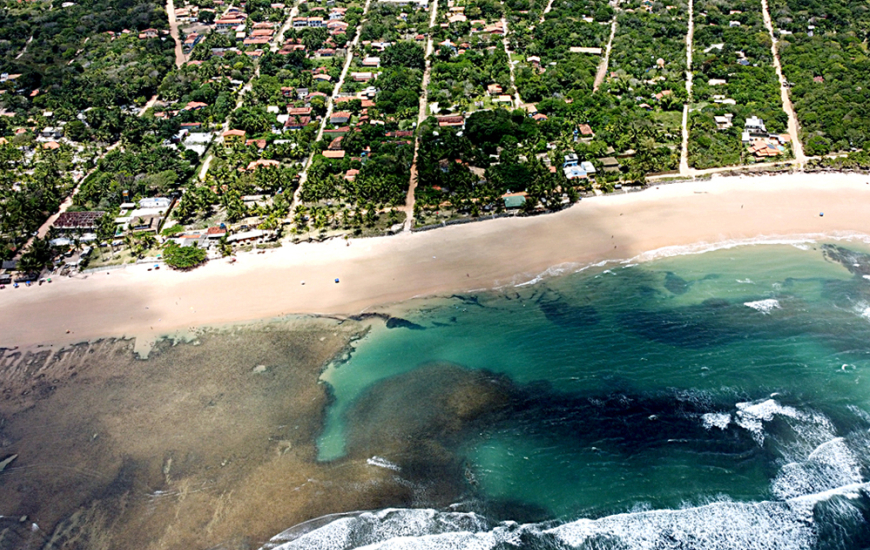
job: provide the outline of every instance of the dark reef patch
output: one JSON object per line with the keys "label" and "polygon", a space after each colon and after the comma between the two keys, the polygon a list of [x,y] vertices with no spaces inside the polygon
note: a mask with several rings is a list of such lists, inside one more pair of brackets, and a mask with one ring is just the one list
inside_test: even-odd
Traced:
{"label": "dark reef patch", "polygon": [[426,327],[412,322],[402,318],[396,317],[389,317],[386,322],[386,328],[390,329],[399,328],[404,328],[412,330],[425,330]]}
{"label": "dark reef patch", "polygon": [[664,286],[670,293],[677,295],[681,295],[687,292],[691,285],[690,283],[672,272],[667,272],[665,276]]}

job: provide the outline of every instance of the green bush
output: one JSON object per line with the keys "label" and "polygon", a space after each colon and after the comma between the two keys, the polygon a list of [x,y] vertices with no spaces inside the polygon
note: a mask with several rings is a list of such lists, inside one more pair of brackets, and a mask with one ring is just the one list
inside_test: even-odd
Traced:
{"label": "green bush", "polygon": [[164,250],[163,254],[163,258],[166,264],[174,269],[183,270],[191,270],[203,264],[206,260],[206,251],[194,246],[187,246],[183,247],[178,245],[171,241]]}

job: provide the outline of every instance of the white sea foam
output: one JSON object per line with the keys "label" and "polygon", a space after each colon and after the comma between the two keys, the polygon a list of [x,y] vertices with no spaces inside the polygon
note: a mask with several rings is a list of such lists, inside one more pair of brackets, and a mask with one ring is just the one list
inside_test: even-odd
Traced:
{"label": "white sea foam", "polygon": [[700,254],[721,250],[725,250],[744,246],[761,245],[780,245],[805,246],[814,244],[820,241],[856,241],[870,244],[870,235],[857,232],[839,232],[802,234],[785,237],[779,235],[763,236],[746,239],[738,239],[715,242],[702,242],[689,245],[681,245],[665,247],[645,252],[626,261],[631,263],[640,262],[685,255]]}
{"label": "white sea foam", "polygon": [[737,279],[736,282],[742,284],[754,284],[754,283],[751,279],[747,278],[745,279]]}
{"label": "white sea foam", "polygon": [[374,456],[366,460],[368,465],[389,469],[395,471],[401,471],[400,467],[394,463],[384,458],[378,456]]}
{"label": "white sea foam", "polygon": [[[353,548],[364,550],[487,550],[515,547],[629,548],[633,550],[656,550],[662,548],[692,548],[702,550],[808,550],[818,541],[813,510],[815,505],[836,496],[854,497],[870,488],[868,483],[853,483],[783,501],[765,501],[752,503],[721,501],[700,506],[677,509],[639,511],[608,516],[598,519],[579,519],[554,527],[544,524],[520,524],[508,521],[493,525],[473,513],[438,512],[426,509],[390,509],[337,520],[317,530],[295,537],[280,535],[263,548],[278,550],[349,550]],[[838,513],[854,515],[855,509],[846,503],[839,506]]]}
{"label": "white sea foam", "polygon": [[765,299],[760,301],[745,302],[744,305],[757,311],[761,312],[763,314],[770,314],[772,310],[781,308],[781,307],[777,299]]}
{"label": "white sea foam", "polygon": [[772,483],[771,490],[779,498],[786,499],[818,493],[861,482],[861,469],[857,458],[841,436],[821,444],[809,455],[805,461],[786,464],[780,471]]}
{"label": "white sea foam", "polygon": [[869,321],[870,321],[870,304],[864,301],[859,301],[854,306],[854,311],[861,317]]}
{"label": "white sea foam", "polygon": [[727,428],[731,421],[731,415],[728,413],[706,413],[701,416],[704,428],[709,430],[715,427],[723,430]]}
{"label": "white sea foam", "polygon": [[764,401],[752,403],[736,403],[737,411],[735,417],[737,424],[751,433],[753,437],[759,445],[763,444],[765,435],[764,434],[763,423],[771,421],[775,415],[780,415],[792,418],[798,419],[802,418],[803,414],[791,407],[781,405],[772,399],[768,399]]}

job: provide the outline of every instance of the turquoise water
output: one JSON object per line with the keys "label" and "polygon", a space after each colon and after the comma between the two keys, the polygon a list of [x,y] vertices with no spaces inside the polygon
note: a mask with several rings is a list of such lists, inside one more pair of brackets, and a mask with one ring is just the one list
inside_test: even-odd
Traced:
{"label": "turquoise water", "polygon": [[[461,510],[403,510],[344,519],[344,529],[363,529],[372,536],[359,540],[392,549],[391,525],[416,541],[411,547],[459,548],[478,543],[483,548],[499,548],[513,537],[535,541],[528,547],[677,548],[848,548],[869,546],[867,478],[870,418],[870,259],[853,243],[847,249],[810,245],[761,245],[669,258],[633,266],[613,265],[499,291],[413,303],[394,328],[377,327],[359,343],[349,360],[330,366],[322,376],[334,396],[319,443],[320,461],[336,460],[348,453],[371,455],[371,467],[389,467],[412,483],[425,483],[427,454],[449,456],[432,475],[445,475],[444,463],[461,465]],[[446,403],[469,402],[488,391],[476,378],[473,392],[456,397],[457,387],[481,372],[503,397],[496,411],[480,410],[457,421]],[[310,544],[317,533],[297,539],[298,548]],[[410,442],[388,444],[391,433]]]}

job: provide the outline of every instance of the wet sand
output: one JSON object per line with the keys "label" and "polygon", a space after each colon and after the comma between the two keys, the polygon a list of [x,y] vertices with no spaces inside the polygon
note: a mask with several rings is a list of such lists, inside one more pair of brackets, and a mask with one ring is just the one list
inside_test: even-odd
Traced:
{"label": "wet sand", "polygon": [[196,326],[268,318],[293,313],[354,313],[419,296],[446,294],[524,282],[559,264],[581,266],[605,260],[626,260],[666,247],[687,247],[701,244],[783,238],[799,235],[826,236],[870,234],[870,224],[865,205],[870,196],[867,176],[836,174],[798,174],[777,176],[717,178],[713,181],[667,185],[642,192],[589,199],[559,213],[537,217],[503,219],[390,237],[308,244],[289,245],[262,255],[241,255],[236,265],[220,259],[192,272],[148,271],[146,266],[92,274],[86,278],[60,279],[44,286],[0,291],[0,345],[74,342],[111,335],[137,337],[140,344],[161,334]]}

